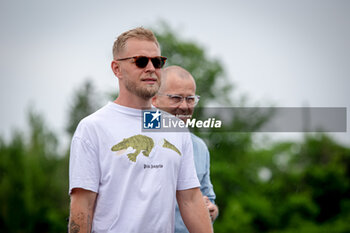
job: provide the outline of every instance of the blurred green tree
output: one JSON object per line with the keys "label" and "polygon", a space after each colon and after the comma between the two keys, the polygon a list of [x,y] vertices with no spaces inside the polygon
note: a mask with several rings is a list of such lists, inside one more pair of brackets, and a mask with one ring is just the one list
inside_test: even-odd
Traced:
{"label": "blurred green tree", "polygon": [[[225,158],[230,150],[220,150],[212,149],[213,154],[217,159],[212,159],[212,179],[219,197],[218,202],[225,206],[224,212],[215,224],[215,229],[219,232],[277,232],[281,233],[294,232],[306,233],[311,232],[331,232],[344,233],[350,231],[349,219],[350,187],[350,149],[338,144],[328,136],[323,134],[311,136],[307,136],[303,142],[299,143],[285,142],[278,142],[266,149],[255,149],[251,148],[234,160],[234,163],[224,162],[217,164],[218,154]],[[226,170],[227,174],[223,174],[215,170]],[[221,168],[230,166],[231,171]],[[237,157],[232,155],[231,159]]]}
{"label": "blurred green tree", "polygon": [[96,90],[95,86],[91,80],[87,79],[82,85],[76,92],[73,96],[71,104],[69,110],[67,125],[66,129],[69,135],[72,137],[80,120],[89,115],[95,111],[100,107],[100,98]]}
{"label": "blurred green tree", "polygon": [[63,232],[66,228],[65,218],[68,214],[67,205],[68,201],[67,190],[67,165],[63,157],[59,155],[57,148],[58,144],[58,140],[54,133],[47,128],[41,115],[30,111],[29,116],[29,124],[30,128],[28,138],[24,136],[22,132],[17,132],[8,144],[1,140],[0,145],[0,204],[0,232]]}
{"label": "blurred green tree", "polygon": [[191,41],[178,38],[180,37],[164,22],[160,24],[158,29],[153,30],[161,46],[162,54],[168,58],[166,66],[177,65],[182,67],[189,71],[196,80],[197,90],[201,97],[198,107],[206,106],[208,103],[212,103],[230,106],[232,103],[230,94],[232,94],[233,85],[225,74],[224,69],[221,63],[218,59],[210,58],[203,47],[201,47],[198,43]]}

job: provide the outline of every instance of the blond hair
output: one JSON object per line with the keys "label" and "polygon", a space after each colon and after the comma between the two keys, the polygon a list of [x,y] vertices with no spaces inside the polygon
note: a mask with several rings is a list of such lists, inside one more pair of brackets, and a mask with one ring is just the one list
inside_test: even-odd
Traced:
{"label": "blond hair", "polygon": [[117,56],[125,47],[127,40],[133,38],[141,40],[145,40],[153,42],[159,47],[159,43],[158,43],[157,39],[151,30],[146,29],[142,27],[138,27],[136,28],[135,28],[125,32],[118,36],[117,40],[114,42],[113,49],[113,58],[117,60]]}

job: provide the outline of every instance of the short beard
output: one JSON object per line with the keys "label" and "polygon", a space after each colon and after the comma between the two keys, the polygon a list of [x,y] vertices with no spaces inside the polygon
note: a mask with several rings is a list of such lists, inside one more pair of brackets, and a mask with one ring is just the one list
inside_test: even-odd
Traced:
{"label": "short beard", "polygon": [[156,83],[152,86],[143,87],[139,86],[138,86],[133,82],[126,79],[125,82],[125,86],[128,91],[135,94],[141,98],[147,100],[153,97],[157,93],[159,89],[160,83]]}

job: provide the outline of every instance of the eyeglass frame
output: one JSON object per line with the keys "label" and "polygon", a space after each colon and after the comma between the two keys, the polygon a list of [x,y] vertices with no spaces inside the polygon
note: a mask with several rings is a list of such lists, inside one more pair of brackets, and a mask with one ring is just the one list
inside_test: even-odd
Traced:
{"label": "eyeglass frame", "polygon": [[[133,64],[134,62],[136,66],[141,69],[145,68],[149,63],[150,59],[152,64],[155,69],[159,69],[163,68],[166,62],[167,58],[168,57],[162,56],[157,56],[153,57],[143,56],[139,55],[141,56],[135,56],[123,58],[115,59],[117,61],[122,61],[126,60],[133,59]],[[144,58],[142,57],[147,58],[148,58],[147,65],[146,63],[145,67],[140,67],[136,65],[136,59],[140,58]],[[154,65],[152,61],[152,59],[154,59],[155,58],[160,58],[162,63],[164,64],[160,66],[162,67],[156,68]]]}
{"label": "eyeglass frame", "polygon": [[[157,95],[162,96],[168,96],[170,98],[176,97],[180,97],[181,99],[182,100],[175,104],[177,105],[181,105],[184,100],[185,98],[186,100],[186,104],[190,106],[194,106],[193,107],[197,105],[200,99],[200,96],[198,95],[193,95],[184,97],[180,95],[174,94],[169,94],[157,93]],[[188,98],[190,97],[194,97],[194,104],[192,105],[188,103]]]}

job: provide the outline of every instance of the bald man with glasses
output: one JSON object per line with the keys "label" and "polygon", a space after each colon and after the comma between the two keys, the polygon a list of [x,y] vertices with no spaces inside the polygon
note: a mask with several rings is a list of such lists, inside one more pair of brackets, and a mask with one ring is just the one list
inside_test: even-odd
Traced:
{"label": "bald man with glasses", "polygon": [[[162,70],[162,83],[157,94],[152,99],[152,104],[156,107],[166,111],[186,122],[187,119],[190,119],[193,113],[195,105],[199,102],[200,96],[196,95],[196,86],[195,81],[190,73],[184,69],[178,66],[170,66]],[[218,214],[218,208],[215,204],[215,194],[210,179],[210,158],[208,149],[203,140],[193,134],[191,134],[196,172],[201,185],[200,189],[209,212],[212,221],[213,223]],[[178,206],[176,206],[175,221],[175,233],[185,233],[189,232],[182,220]]]}

